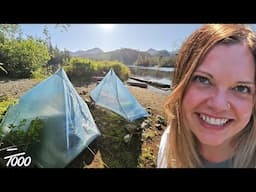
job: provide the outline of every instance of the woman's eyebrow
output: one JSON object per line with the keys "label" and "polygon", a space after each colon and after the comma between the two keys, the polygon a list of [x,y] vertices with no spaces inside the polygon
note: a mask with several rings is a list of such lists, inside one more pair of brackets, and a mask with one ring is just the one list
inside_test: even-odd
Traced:
{"label": "woman's eyebrow", "polygon": [[209,73],[201,70],[197,70],[194,72],[199,73],[197,72],[202,73],[206,75],[211,77],[212,79],[213,77],[214,76]]}
{"label": "woman's eyebrow", "polygon": [[239,81],[236,83],[241,84],[248,84],[255,85],[255,82],[249,81]]}
{"label": "woman's eyebrow", "polygon": [[[245,84],[252,85],[256,85],[256,82],[248,80],[244,81],[239,81],[235,83],[240,84]],[[201,70],[197,70],[197,71],[194,72],[197,73],[201,73],[211,77],[212,79],[213,77],[214,76],[209,73]]]}

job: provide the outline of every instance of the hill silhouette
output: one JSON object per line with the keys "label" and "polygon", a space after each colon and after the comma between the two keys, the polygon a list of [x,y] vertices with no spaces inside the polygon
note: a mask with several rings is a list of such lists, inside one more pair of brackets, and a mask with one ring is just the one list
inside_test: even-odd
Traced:
{"label": "hill silhouette", "polygon": [[103,51],[99,48],[92,48],[94,49],[85,50],[85,51],[81,50],[74,52],[70,52],[70,55],[74,57],[78,57],[91,59],[96,60],[112,60],[110,61],[116,60],[121,62],[125,64],[126,65],[132,65],[151,66],[158,66],[173,67],[176,54],[177,51],[170,52],[166,50],[159,50],[159,51],[151,48],[146,51],[141,51],[133,49],[127,48],[123,48],[112,51],[106,52]]}

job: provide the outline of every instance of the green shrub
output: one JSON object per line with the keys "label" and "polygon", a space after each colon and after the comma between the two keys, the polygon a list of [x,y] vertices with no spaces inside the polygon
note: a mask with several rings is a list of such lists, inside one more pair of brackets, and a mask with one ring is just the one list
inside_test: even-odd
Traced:
{"label": "green shrub", "polygon": [[18,126],[11,124],[9,125],[10,131],[9,133],[3,136],[2,135],[1,141],[4,145],[5,146],[15,145],[16,146],[20,149],[19,150],[27,151],[31,146],[39,142],[40,140],[40,135],[41,131],[44,126],[44,123],[41,119],[37,118],[31,121],[27,130],[23,129],[26,124],[26,119],[21,120]]}
{"label": "green shrub", "polygon": [[92,77],[95,76],[105,76],[106,73],[112,68],[113,68],[115,72],[119,77],[122,81],[124,81],[128,79],[130,75],[130,70],[127,66],[122,63],[118,61],[98,61],[80,58],[79,57],[75,57],[70,60],[70,64],[69,65],[64,67],[65,70],[71,81],[75,81],[88,82],[92,81]]}
{"label": "green shrub", "polygon": [[0,124],[3,118],[5,113],[10,105],[15,103],[17,101],[14,99],[7,99],[9,98],[5,95],[4,95],[0,97]]}

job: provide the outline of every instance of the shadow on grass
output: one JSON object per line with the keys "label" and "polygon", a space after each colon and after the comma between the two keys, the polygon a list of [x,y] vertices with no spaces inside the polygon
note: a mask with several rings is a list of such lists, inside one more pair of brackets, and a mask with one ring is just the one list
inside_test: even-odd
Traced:
{"label": "shadow on grass", "polygon": [[[91,164],[95,157],[94,156],[94,152],[96,154],[98,150],[98,138],[97,138],[87,147],[89,148],[86,148],[72,161],[65,167],[68,168],[82,168],[86,165]],[[93,153],[92,152],[93,150]]]}
{"label": "shadow on grass", "polygon": [[[89,146],[90,149],[86,149],[74,160],[66,167],[77,167],[100,168],[134,168],[138,167],[138,159],[141,153],[141,137],[140,126],[143,120],[144,119],[137,120],[133,122],[129,122],[122,117],[106,109],[104,109],[98,106],[95,106],[90,110],[94,118],[96,124],[100,131],[102,135],[95,139]],[[124,137],[128,135],[129,133],[131,137],[125,143]],[[95,155],[96,153],[101,154],[96,156]],[[134,131],[137,129],[138,127],[138,131]]]}
{"label": "shadow on grass", "polygon": [[[122,117],[106,109],[100,108],[102,107],[95,106],[95,108],[91,110],[94,117],[96,123],[102,134],[98,141],[98,145],[102,160],[107,167],[112,168],[136,168],[138,165],[138,159],[141,152],[141,132],[135,132],[136,129],[140,127],[142,120],[138,120],[133,122],[129,122]],[[128,133],[130,137],[126,142],[124,137],[128,135]]]}

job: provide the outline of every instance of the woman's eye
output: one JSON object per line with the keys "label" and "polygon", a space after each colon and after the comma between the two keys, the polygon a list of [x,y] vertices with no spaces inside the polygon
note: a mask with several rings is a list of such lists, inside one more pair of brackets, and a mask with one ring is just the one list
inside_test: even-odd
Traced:
{"label": "woman's eye", "polygon": [[201,76],[198,75],[194,77],[193,80],[200,83],[209,85],[210,84],[211,84],[208,78]]}
{"label": "woman's eye", "polygon": [[237,86],[233,89],[236,91],[242,93],[250,93],[251,91],[249,87],[241,85]]}

